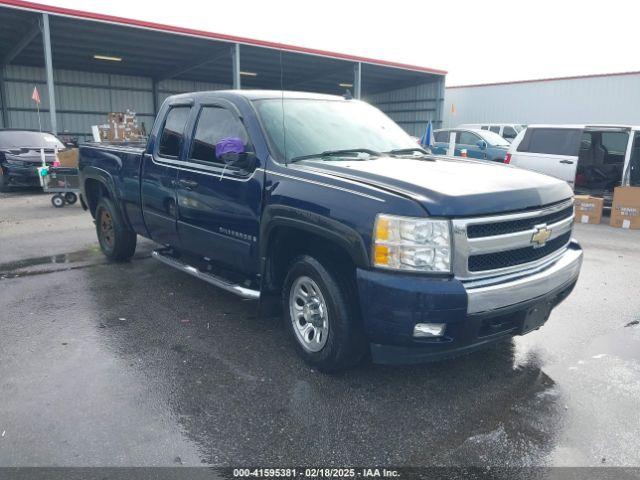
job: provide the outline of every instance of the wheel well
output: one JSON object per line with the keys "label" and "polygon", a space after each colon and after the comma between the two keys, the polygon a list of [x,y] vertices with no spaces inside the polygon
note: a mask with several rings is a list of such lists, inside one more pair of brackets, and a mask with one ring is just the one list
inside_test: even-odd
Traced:
{"label": "wheel well", "polygon": [[95,212],[100,198],[105,197],[110,198],[109,192],[105,185],[101,181],[94,179],[87,179],[85,183],[85,189],[86,203],[91,213],[95,218]]}
{"label": "wheel well", "polygon": [[356,264],[351,256],[345,248],[336,242],[314,233],[293,227],[277,227],[271,233],[268,240],[266,266],[266,284],[270,291],[278,291],[282,288],[290,263],[297,257],[304,254],[310,255],[322,262],[330,262],[339,268],[350,278],[355,281]]}

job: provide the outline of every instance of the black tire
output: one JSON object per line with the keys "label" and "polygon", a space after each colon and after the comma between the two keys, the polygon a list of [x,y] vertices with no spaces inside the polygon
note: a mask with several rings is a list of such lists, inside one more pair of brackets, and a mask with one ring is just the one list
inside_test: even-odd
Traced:
{"label": "black tire", "polygon": [[64,194],[64,199],[67,204],[71,205],[75,204],[78,200],[78,196],[74,193],[72,192],[68,192]]}
{"label": "black tire", "polygon": [[0,173],[0,192],[4,193],[9,191],[8,180],[7,176],[1,172]]}
{"label": "black tire", "polygon": [[130,259],[134,255],[137,241],[137,234],[127,226],[122,218],[121,214],[110,199],[104,197],[100,199],[96,208],[95,217],[96,229],[99,242],[102,251],[107,258],[114,261],[125,261]]}
{"label": "black tire", "polygon": [[[290,266],[283,287],[282,299],[285,323],[298,352],[306,362],[324,373],[336,372],[358,364],[366,354],[367,346],[360,319],[354,283],[345,272],[328,261],[321,262],[312,256],[304,255],[295,259]],[[296,326],[292,317],[291,295],[295,285],[305,278],[310,278],[319,288],[326,307],[328,331],[324,345],[319,351],[310,351],[303,345],[303,341],[296,331]],[[305,322],[299,312],[300,321],[303,329]]]}
{"label": "black tire", "polygon": [[65,205],[65,200],[63,196],[59,194],[57,194],[52,196],[51,201],[52,205],[57,208],[63,208]]}

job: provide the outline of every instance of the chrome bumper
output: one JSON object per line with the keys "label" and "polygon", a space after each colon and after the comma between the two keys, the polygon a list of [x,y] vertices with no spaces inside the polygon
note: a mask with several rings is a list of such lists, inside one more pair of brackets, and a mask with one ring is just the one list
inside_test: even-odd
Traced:
{"label": "chrome bumper", "polygon": [[581,268],[583,256],[582,250],[576,242],[572,241],[562,255],[550,264],[531,272],[522,272],[518,275],[511,275],[480,281],[464,282],[468,297],[468,303],[467,314],[474,314],[486,312],[510,306],[540,297],[576,280]]}

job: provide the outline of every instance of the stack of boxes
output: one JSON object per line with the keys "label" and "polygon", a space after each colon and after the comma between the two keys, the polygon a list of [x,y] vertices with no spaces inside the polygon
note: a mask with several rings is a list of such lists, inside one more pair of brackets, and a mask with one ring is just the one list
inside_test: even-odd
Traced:
{"label": "stack of boxes", "polygon": [[[640,187],[616,187],[614,191],[610,220],[610,226],[625,229],[640,229]],[[604,199],[585,195],[575,195],[575,223],[601,224],[604,203]]]}
{"label": "stack of boxes", "polygon": [[615,187],[610,222],[610,226],[627,229],[640,229],[640,187]]}
{"label": "stack of boxes", "polygon": [[142,140],[143,134],[137,123],[136,113],[130,110],[123,112],[112,112],[108,114],[108,123],[104,125],[99,126],[100,137],[101,141],[114,142],[124,142]]}

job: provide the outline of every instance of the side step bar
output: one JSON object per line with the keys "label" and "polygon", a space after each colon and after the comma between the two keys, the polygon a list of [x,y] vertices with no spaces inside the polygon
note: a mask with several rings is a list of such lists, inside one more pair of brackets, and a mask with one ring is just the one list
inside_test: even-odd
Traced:
{"label": "side step bar", "polygon": [[258,300],[261,293],[257,290],[250,289],[237,284],[234,284],[222,278],[209,273],[204,272],[173,257],[159,250],[152,251],[152,257],[170,266],[209,283],[226,291],[247,299]]}

